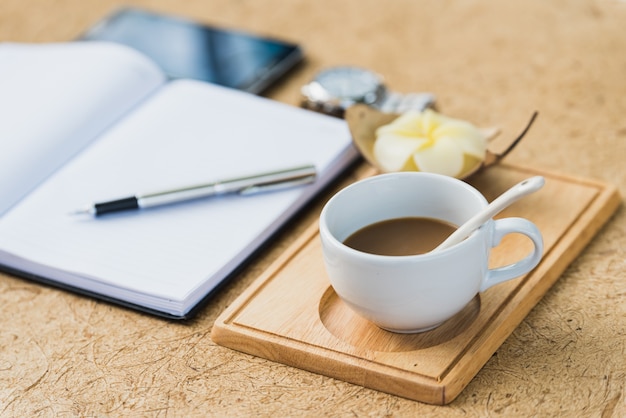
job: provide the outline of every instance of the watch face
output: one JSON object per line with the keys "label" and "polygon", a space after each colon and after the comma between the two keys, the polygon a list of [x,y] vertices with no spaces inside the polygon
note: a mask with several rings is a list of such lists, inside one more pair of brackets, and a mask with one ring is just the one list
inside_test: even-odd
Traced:
{"label": "watch face", "polygon": [[317,76],[315,81],[331,96],[341,101],[360,102],[371,104],[375,102],[381,94],[382,84],[381,78],[376,74],[370,71],[356,67],[334,67],[322,72]]}

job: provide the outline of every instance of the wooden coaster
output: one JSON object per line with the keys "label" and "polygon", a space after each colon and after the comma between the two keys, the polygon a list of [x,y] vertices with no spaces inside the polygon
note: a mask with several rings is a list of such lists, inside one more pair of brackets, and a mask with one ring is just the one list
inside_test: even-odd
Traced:
{"label": "wooden coaster", "polygon": [[[604,183],[550,173],[528,168],[501,164],[480,173],[470,181],[490,201],[516,183],[533,175],[543,175],[547,182],[542,190],[517,202],[497,217],[522,216],[534,222],[542,232],[545,248],[544,257],[536,268],[524,276],[493,287],[477,296],[458,314],[436,329],[418,334],[397,334],[382,330],[354,313],[337,297],[326,276],[316,222],[216,320],[212,332],[212,339],[220,345],[306,370],[403,397],[433,404],[447,404],[457,396],[609,218],[622,201],[615,187]],[[509,234],[492,252],[490,264],[493,268],[522,258],[532,247],[526,237]]]}

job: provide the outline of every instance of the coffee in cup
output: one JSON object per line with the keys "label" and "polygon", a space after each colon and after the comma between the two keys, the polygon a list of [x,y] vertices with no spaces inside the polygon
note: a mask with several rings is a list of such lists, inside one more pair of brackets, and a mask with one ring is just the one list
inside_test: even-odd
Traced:
{"label": "coffee in cup", "polygon": [[452,224],[435,218],[417,217],[402,217],[381,221],[364,227],[352,234],[344,241],[345,245],[360,251],[374,254],[394,256],[415,255],[431,251],[446,239],[457,228]]}

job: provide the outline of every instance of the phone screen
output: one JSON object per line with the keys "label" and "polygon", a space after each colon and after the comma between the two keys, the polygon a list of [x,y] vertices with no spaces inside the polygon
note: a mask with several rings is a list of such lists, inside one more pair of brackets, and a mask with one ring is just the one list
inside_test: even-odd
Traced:
{"label": "phone screen", "polygon": [[188,78],[201,80],[258,94],[271,85],[303,59],[302,52],[298,45],[283,41],[260,37],[244,32],[212,27],[179,18],[157,14],[136,9],[123,9],[97,24],[80,38],[86,40],[111,41],[127,45],[149,56],[171,78]]}

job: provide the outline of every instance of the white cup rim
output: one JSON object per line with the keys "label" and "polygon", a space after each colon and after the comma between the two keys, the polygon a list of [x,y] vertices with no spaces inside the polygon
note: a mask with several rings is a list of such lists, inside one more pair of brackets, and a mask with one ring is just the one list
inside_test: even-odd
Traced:
{"label": "white cup rim", "polygon": [[[404,261],[410,262],[417,259],[445,256],[463,245],[467,245],[473,240],[478,238],[476,233],[472,234],[464,240],[441,251],[410,255],[386,255],[363,252],[350,247],[345,244],[332,233],[327,225],[326,221],[328,214],[335,202],[355,188],[359,188],[369,183],[387,180],[389,178],[404,178],[417,177],[434,179],[436,181],[446,182],[455,186],[463,189],[480,203],[483,207],[488,205],[486,198],[475,188],[469,184],[461,180],[448,176],[435,173],[419,172],[395,172],[375,175],[360,180],[347,186],[330,198],[324,206],[320,215],[320,219],[319,226],[320,232],[327,240],[331,244],[342,251],[346,251],[353,256],[371,259],[372,258],[393,263]],[[368,224],[360,225],[360,228],[367,226]],[[484,224],[494,221],[490,220]]]}

